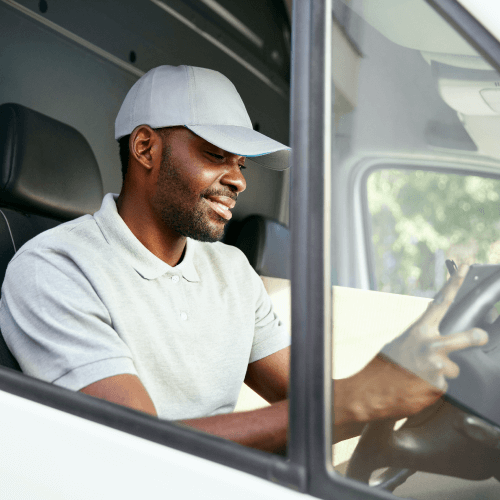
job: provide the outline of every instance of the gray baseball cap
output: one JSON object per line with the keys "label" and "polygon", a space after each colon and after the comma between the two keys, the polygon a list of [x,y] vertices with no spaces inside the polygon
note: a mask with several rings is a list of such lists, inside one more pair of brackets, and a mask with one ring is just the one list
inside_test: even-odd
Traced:
{"label": "gray baseball cap", "polygon": [[247,157],[250,161],[274,170],[288,169],[290,148],[254,130],[249,116],[240,95],[230,80],[220,73],[209,69],[187,66],[172,66],[164,65],[151,70],[141,77],[131,88],[122,104],[115,122],[115,138],[118,139],[131,133],[137,126],[146,124],[153,128],[176,126],[185,126],[193,132],[212,144],[228,152]]}

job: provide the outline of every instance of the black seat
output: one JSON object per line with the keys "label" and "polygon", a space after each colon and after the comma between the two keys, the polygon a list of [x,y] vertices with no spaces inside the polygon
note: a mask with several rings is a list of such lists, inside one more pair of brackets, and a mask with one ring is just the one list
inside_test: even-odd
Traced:
{"label": "black seat", "polygon": [[[90,146],[82,134],[73,128],[49,117],[18,104],[0,104],[0,287],[3,282],[7,266],[16,251],[26,242],[38,234],[63,222],[98,210],[103,199],[103,187],[98,165]],[[19,365],[10,352],[0,332],[0,365],[21,371]]]}
{"label": "black seat", "polygon": [[286,279],[290,279],[291,269],[290,242],[290,234],[288,228],[280,223],[260,215],[252,215],[247,217],[240,223],[239,232],[234,245],[243,251],[252,266],[259,275],[264,276]]}

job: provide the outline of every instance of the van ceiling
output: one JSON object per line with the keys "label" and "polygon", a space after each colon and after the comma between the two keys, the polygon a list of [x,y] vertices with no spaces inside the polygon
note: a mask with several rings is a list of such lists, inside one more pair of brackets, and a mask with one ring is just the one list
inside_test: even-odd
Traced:
{"label": "van ceiling", "polygon": [[465,55],[478,55],[476,51],[443,19],[436,12],[430,5],[423,1],[407,0],[356,0],[349,2],[343,1],[348,5],[367,22],[387,38],[398,45],[416,50]]}

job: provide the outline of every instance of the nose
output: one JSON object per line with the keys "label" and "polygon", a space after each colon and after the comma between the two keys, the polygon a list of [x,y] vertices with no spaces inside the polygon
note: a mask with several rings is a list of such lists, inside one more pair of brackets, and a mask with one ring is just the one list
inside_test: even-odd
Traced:
{"label": "nose", "polygon": [[246,181],[244,177],[240,166],[238,161],[232,161],[226,165],[227,167],[223,175],[220,180],[221,184],[230,187],[232,191],[238,194],[242,192],[246,189]]}

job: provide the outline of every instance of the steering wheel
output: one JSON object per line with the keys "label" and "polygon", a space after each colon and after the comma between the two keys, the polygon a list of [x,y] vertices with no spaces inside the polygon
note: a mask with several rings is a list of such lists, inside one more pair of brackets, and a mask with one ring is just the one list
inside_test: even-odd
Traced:
{"label": "steering wheel", "polygon": [[[500,265],[471,266],[455,299],[440,324],[441,335],[447,335],[479,326],[489,332],[490,340],[484,347],[474,347],[450,354],[450,358],[460,366],[459,377],[449,381],[447,394],[434,404],[408,419],[400,429],[394,430],[395,420],[386,420],[367,424],[348,465],[346,476],[368,483],[378,488],[392,491],[418,470],[469,479],[487,479],[493,476],[500,478],[498,461],[500,453],[500,428],[488,422],[500,422],[500,397],[491,397],[491,388],[500,387],[500,316],[493,323],[486,319],[494,304],[500,300]],[[380,468],[389,468],[374,482],[370,482],[371,473]]]}

